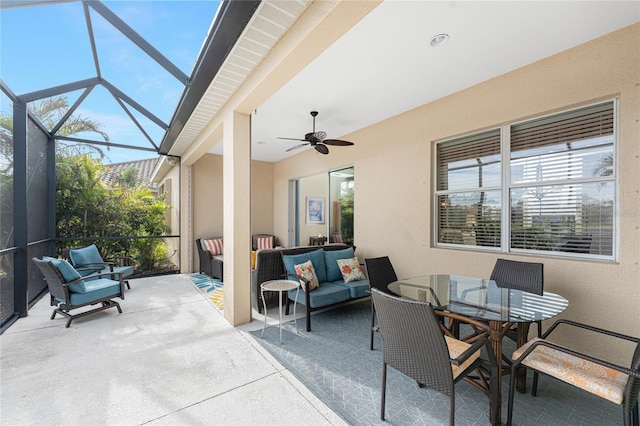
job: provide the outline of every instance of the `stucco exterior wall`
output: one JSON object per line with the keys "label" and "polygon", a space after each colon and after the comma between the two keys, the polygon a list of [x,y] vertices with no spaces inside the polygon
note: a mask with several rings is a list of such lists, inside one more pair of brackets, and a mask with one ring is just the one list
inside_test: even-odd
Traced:
{"label": "stucco exterior wall", "polygon": [[[223,156],[212,154],[206,154],[192,165],[192,195],[193,213],[192,222],[194,243],[196,238],[223,235],[223,205],[219,200],[224,200],[223,193]],[[275,164],[259,161],[251,161],[251,213],[252,233],[273,233],[274,225],[273,168]],[[193,265],[194,271],[199,271],[199,259],[194,245]]]}
{"label": "stucco exterior wall", "polygon": [[[317,155],[311,150],[277,163],[274,169],[274,231],[280,238],[287,235],[287,182],[291,179],[350,164],[355,166],[355,241],[359,258],[389,255],[400,277],[444,272],[488,278],[497,257],[545,263],[545,290],[566,296],[570,303],[564,317],[638,336],[640,332],[640,90],[640,23],[621,30],[397,116],[341,138],[356,142],[354,147],[334,148],[328,156]],[[619,258],[617,262],[585,261],[510,254],[435,248],[432,242],[432,146],[434,141],[619,96],[618,174],[619,178]],[[564,337],[577,346],[626,360],[629,355],[622,346],[603,344],[574,335]]]}

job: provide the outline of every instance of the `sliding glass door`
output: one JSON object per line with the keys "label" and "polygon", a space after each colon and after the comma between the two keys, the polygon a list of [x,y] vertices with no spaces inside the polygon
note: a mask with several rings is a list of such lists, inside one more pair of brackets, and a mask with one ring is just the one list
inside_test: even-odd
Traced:
{"label": "sliding glass door", "polygon": [[298,179],[292,182],[291,200],[292,204],[290,219],[293,222],[290,227],[290,245],[300,246],[311,245],[320,245],[333,242],[342,242],[353,245],[354,225],[353,217],[354,207],[354,167],[349,167]]}

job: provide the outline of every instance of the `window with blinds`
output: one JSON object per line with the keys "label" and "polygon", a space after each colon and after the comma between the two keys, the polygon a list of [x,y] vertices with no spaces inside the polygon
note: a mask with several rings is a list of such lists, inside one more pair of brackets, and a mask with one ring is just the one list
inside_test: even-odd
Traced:
{"label": "window with blinds", "polygon": [[438,243],[491,247],[500,247],[501,233],[501,178],[500,129],[495,129],[487,132],[443,143],[437,145],[437,170],[436,174],[437,190]]}
{"label": "window with blinds", "polygon": [[[436,244],[491,248],[503,251],[542,251],[565,256],[569,255],[614,259],[615,223],[615,116],[614,101],[595,105],[517,124],[506,125],[499,129],[436,144],[435,200],[436,206]],[[507,206],[508,214],[500,207]]]}

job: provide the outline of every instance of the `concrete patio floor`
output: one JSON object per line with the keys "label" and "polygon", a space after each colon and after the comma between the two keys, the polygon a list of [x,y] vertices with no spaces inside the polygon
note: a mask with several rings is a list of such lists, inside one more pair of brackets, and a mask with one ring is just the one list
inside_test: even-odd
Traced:
{"label": "concrete patio floor", "polygon": [[[184,425],[207,424],[243,425],[315,425],[346,424],[343,420],[309,391],[251,338],[246,332],[262,327],[261,317],[238,329],[228,324],[206,295],[181,274],[131,280],[131,288],[121,302],[122,314],[112,309],[73,321],[70,328],[65,328],[66,319],[59,316],[50,321],[52,309],[47,295],[31,309],[28,317],[20,319],[0,337],[0,425],[85,425],[90,424],[119,425],[150,424]],[[278,310],[271,308],[269,314],[276,315]]]}

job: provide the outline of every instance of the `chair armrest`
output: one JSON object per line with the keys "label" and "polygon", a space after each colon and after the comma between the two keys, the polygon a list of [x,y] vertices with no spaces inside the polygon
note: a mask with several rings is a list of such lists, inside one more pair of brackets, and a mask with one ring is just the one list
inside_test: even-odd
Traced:
{"label": "chair armrest", "polygon": [[632,370],[632,369],[583,353],[577,351],[557,344],[543,339],[540,339],[533,342],[517,359],[513,361],[512,368],[515,368],[520,365],[523,360],[538,346],[543,346],[551,348],[560,352],[564,353],[613,369],[634,377],[640,378],[640,372]]}
{"label": "chair armrest", "polygon": [[565,319],[559,319],[552,324],[549,328],[541,337],[542,339],[546,339],[559,325],[564,324],[584,329],[598,333],[603,334],[637,343],[640,343],[640,338],[635,337],[619,333],[609,330]]}
{"label": "chair armrest", "polygon": [[484,347],[487,349],[489,360],[491,366],[497,366],[497,363],[495,355],[493,352],[489,338],[484,337],[478,340],[477,340],[468,348],[462,353],[458,357],[451,359],[451,363],[458,366],[465,362],[469,357]]}

